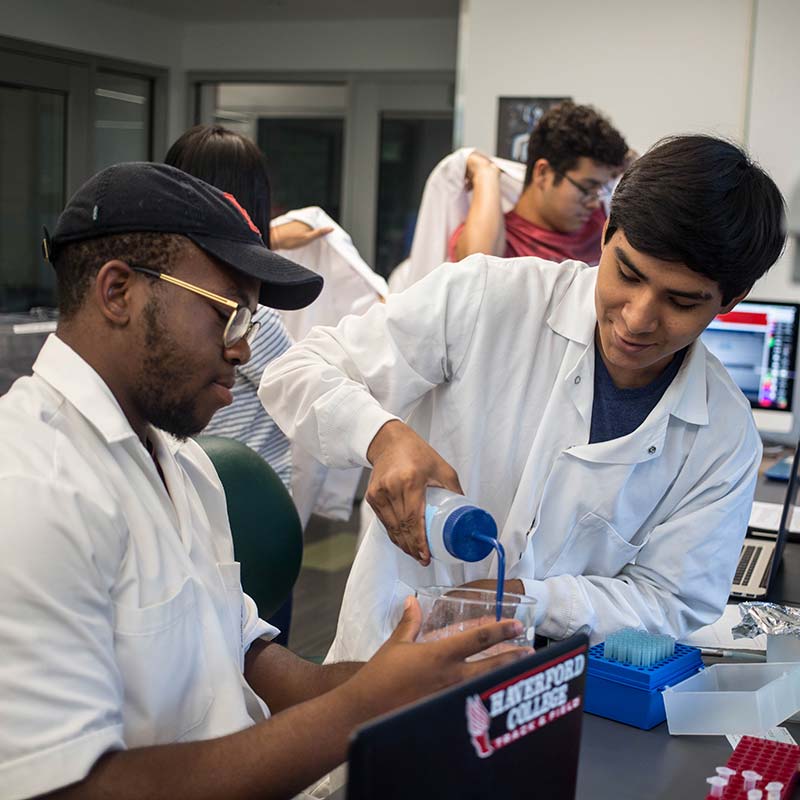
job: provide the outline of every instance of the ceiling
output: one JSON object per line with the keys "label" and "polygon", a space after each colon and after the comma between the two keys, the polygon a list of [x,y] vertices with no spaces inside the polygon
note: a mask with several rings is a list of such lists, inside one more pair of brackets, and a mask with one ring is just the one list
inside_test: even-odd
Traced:
{"label": "ceiling", "polygon": [[459,0],[223,0],[119,0],[102,0],[107,4],[187,22],[291,20],[295,21],[394,18],[455,18],[458,14]]}

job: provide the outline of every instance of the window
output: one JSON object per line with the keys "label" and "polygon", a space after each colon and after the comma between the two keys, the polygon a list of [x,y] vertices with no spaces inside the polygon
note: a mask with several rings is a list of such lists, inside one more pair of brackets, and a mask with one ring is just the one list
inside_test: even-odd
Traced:
{"label": "window", "polygon": [[94,172],[119,161],[152,160],[157,143],[163,147],[165,128],[164,98],[166,70],[112,61],[0,37],[0,314],[26,314],[35,307],[54,307],[57,303],[54,271],[42,258],[40,246],[43,225],[52,231],[67,198]]}
{"label": "window", "polygon": [[105,70],[97,70],[94,92],[94,152],[93,167],[96,172],[112,164],[129,161],[145,161],[153,159],[152,136],[152,106],[153,80]]}
{"label": "window", "polygon": [[65,201],[66,94],[61,92],[0,84],[0,232],[0,312],[27,311],[34,306],[53,306],[55,301],[55,282],[52,270],[45,266],[36,243],[40,241],[43,224],[52,229]]}

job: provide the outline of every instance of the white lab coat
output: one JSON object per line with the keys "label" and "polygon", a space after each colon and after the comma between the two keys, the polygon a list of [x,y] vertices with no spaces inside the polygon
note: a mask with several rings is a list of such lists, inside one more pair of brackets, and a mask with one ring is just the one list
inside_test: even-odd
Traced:
{"label": "white lab coat", "polygon": [[[320,295],[310,306],[294,311],[280,311],[282,318],[293,339],[299,342],[315,325],[335,325],[347,314],[360,314],[376,302],[380,302],[389,292],[386,281],[364,262],[346,231],[319,207],[308,207],[291,211],[271,222],[272,227],[298,220],[313,228],[334,227],[332,232],[302,247],[275,251],[323,276],[325,285]],[[360,479],[361,469],[328,470],[301,447],[293,443],[291,492],[304,528],[312,512],[333,519],[347,520],[351,515],[354,496]]]}
{"label": "white lab coat", "polygon": [[210,460],[192,439],[181,443],[151,428],[149,432],[167,487],[111,392],[91,366],[55,335],[48,337],[33,367],[34,376],[21,378],[0,401],[0,499],[4,519],[0,534],[0,698],[0,795],[11,800],[36,796],[82,779],[106,751],[213,738],[239,731],[270,716],[268,709],[243,678],[244,657],[253,639],[274,636],[278,630],[259,619],[254,602],[243,593],[233,550],[224,493]]}
{"label": "white lab coat", "polygon": [[280,312],[291,335],[296,342],[302,339],[312,327],[319,325],[335,325],[347,314],[361,314],[373,304],[388,295],[388,287],[384,278],[373,271],[361,257],[348,233],[337,224],[325,211],[316,206],[293,210],[271,221],[271,228],[293,221],[300,221],[315,229],[332,226],[332,232],[301,247],[288,250],[275,250],[281,255],[314,271],[324,277],[323,291],[314,302],[302,309]]}
{"label": "white lab coat", "polygon": [[[392,292],[398,292],[404,290],[447,260],[449,239],[455,230],[466,218],[473,195],[465,189],[465,175],[467,159],[475,148],[461,148],[442,159],[430,173],[424,188],[408,263],[396,276],[394,271],[389,281]],[[504,214],[512,209],[518,200],[523,188],[526,165],[496,157],[491,159],[500,169],[501,208]]]}
{"label": "white lab coat", "polygon": [[[347,318],[335,329],[317,329],[277,360],[259,390],[263,403],[292,438],[297,437],[329,464],[366,463],[366,447],[388,419],[403,418],[455,468],[466,494],[494,515],[507,555],[508,577],[523,579],[527,593],[538,598],[538,632],[559,639],[586,628],[595,642],[626,625],[679,636],[718,618],[725,605],[749,514],[762,449],[748,404],[719,361],[696,340],[677,375],[649,417],[631,434],[608,442],[588,444],[593,397],[596,270],[577,262],[551,263],[535,258],[497,259],[476,254],[458,265],[444,265],[411,288],[360,318]],[[331,658],[367,658],[385,640],[399,617],[403,598],[420,585],[453,584],[497,575],[495,558],[451,568],[437,562],[425,568],[393,546],[379,525],[373,524],[357,555],[348,581]]]}

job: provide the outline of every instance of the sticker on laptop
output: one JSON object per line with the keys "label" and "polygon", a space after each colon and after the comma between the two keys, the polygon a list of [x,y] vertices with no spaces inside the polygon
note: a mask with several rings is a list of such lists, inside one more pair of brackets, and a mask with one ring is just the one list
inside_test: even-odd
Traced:
{"label": "sticker on laptop", "polygon": [[582,675],[586,667],[586,658],[582,650],[577,649],[485,691],[466,697],[466,726],[478,758],[487,758],[500,749],[580,708],[581,696],[577,690],[570,692],[571,682]]}

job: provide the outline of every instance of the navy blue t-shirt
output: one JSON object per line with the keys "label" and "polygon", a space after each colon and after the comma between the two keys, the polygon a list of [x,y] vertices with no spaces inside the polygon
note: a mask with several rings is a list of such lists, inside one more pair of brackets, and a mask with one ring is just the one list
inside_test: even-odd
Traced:
{"label": "navy blue t-shirt", "polygon": [[626,435],[637,429],[657,404],[679,370],[688,348],[679,351],[662,374],[646,386],[635,388],[619,388],[615,386],[603,360],[598,346],[595,341],[595,368],[592,415],[589,444],[609,441]]}

